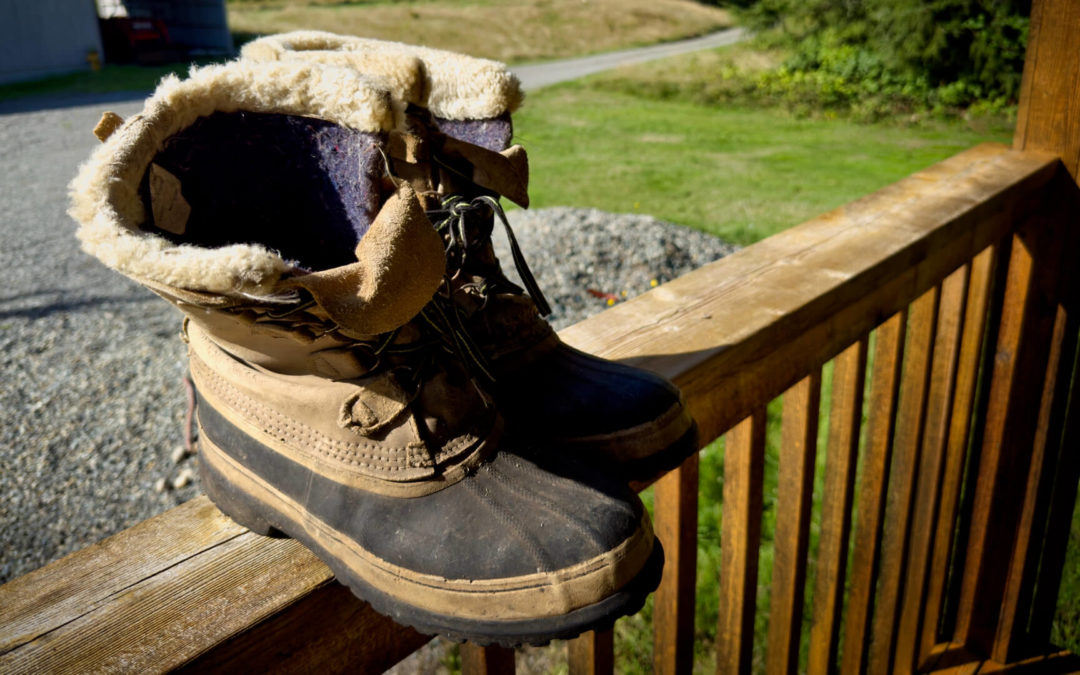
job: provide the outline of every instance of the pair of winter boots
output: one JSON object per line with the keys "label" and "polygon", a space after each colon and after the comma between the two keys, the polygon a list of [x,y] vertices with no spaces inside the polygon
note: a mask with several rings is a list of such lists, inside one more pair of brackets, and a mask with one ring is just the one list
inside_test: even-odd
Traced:
{"label": "pair of winter boots", "polygon": [[[517,79],[500,64],[435,50],[319,33],[298,33],[256,40],[235,62],[193,70],[188,79],[166,78],[139,114],[125,121],[107,116],[97,131],[104,141],[72,184],[73,213],[84,250],[154,291],[183,311],[191,374],[197,389],[202,487],[223,512],[258,533],[294,536],[316,553],[357,595],[403,624],[485,644],[542,643],[610,625],[616,617],[636,611],[659,582],[663,556],[646,512],[626,481],[649,481],[696,450],[696,430],[675,387],[656,375],[584,354],[563,344],[540,315],[548,310],[506,223],[499,196],[527,207],[527,160],[520,146],[510,146],[510,114],[523,99]],[[504,225],[525,290],[509,282],[490,245],[495,225]]]}

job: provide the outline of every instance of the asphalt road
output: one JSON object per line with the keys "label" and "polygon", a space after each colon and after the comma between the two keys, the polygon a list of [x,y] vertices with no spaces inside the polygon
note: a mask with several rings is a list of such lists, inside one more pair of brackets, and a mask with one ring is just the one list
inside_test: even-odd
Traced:
{"label": "asphalt road", "polygon": [[514,67],[513,71],[518,75],[526,91],[582,77],[622,66],[656,60],[686,53],[730,45],[740,41],[747,35],[742,28],[732,28],[726,30],[691,39],[638,48],[600,54],[574,59]]}

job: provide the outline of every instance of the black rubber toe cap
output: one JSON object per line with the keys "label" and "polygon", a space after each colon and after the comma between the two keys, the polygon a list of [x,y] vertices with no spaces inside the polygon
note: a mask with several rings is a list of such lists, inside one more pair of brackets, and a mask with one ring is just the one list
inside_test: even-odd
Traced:
{"label": "black rubber toe cap", "polygon": [[343,528],[365,548],[385,561],[416,571],[450,579],[496,579],[560,570],[607,553],[639,532],[642,519],[641,501],[624,486],[613,484],[595,472],[562,460],[553,471],[502,451],[467,478],[439,492],[419,498],[405,499],[367,495],[355,505]]}
{"label": "black rubber toe cap", "polygon": [[498,375],[499,404],[510,423],[518,430],[543,436],[545,428],[558,431],[561,438],[588,437],[615,432],[649,423],[663,415],[679,402],[680,396],[674,385],[655,373],[593,356],[561,344],[518,370]]}

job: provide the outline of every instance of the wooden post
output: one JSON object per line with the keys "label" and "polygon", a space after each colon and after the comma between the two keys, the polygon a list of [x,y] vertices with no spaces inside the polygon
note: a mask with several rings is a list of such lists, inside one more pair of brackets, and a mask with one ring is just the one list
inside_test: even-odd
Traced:
{"label": "wooden post", "polygon": [[[1041,474],[1057,464],[1045,455],[1059,447],[1061,430],[1046,429],[1056,393],[1071,388],[1054,386],[1056,381],[1072,379],[1072,372],[1061,372],[1072,360],[1053,358],[1070,338],[1064,327],[1077,325],[1067,317],[1077,311],[1076,300],[1065,293],[1075,282],[1072,268],[1077,255],[1077,180],[1080,175],[1080,58],[1074,39],[1080,31],[1080,0],[1035,0],[1032,11],[1030,35],[1014,143],[1015,149],[1049,151],[1059,156],[1066,171],[1047,186],[1041,209],[1014,235],[977,484],[974,512],[955,637],[969,648],[1003,663],[1022,658],[1031,600],[1032,575],[1060,579],[1061,553],[1055,551],[1039,560],[1034,541],[1068,537],[1068,530],[1050,531],[1037,519],[1048,483]],[[1073,462],[1062,462],[1074,475],[1055,477],[1059,485],[1077,482]]]}
{"label": "wooden post", "polygon": [[859,490],[849,597],[841,669],[845,673],[859,673],[865,671],[874,603],[887,491],[893,451],[892,441],[907,327],[907,309],[885,321],[876,331],[875,357],[871,377],[871,389],[866,447],[863,460],[864,468]]}
{"label": "wooden post", "polygon": [[1033,4],[1029,37],[1014,144],[1017,150],[1044,150],[1058,155],[1075,182],[1080,178],[1080,53],[1076,48],[1076,37],[1080,29],[1080,0],[1035,0]]}

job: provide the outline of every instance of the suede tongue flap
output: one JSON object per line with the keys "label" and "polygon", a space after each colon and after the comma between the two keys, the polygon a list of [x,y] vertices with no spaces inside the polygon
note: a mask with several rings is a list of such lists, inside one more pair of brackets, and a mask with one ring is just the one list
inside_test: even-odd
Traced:
{"label": "suede tongue flap", "polygon": [[388,332],[402,325],[417,315],[435,293],[445,275],[445,251],[441,237],[430,223],[411,187],[403,183],[385,203],[356,248],[356,263],[300,276],[286,281],[286,287],[303,287],[339,326],[359,334],[370,335]]}

